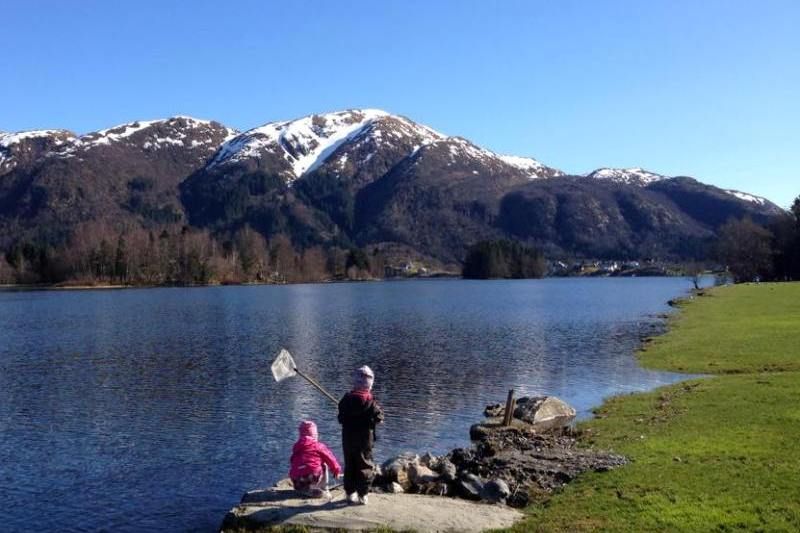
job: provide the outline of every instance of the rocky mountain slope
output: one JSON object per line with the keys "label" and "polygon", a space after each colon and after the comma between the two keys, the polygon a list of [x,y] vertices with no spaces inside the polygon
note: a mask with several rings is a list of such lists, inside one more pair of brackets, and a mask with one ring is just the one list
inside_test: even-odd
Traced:
{"label": "rocky mountain slope", "polygon": [[201,226],[221,235],[248,225],[268,237],[285,233],[300,248],[312,245],[336,246],[397,245],[443,261],[460,262],[468,245],[482,239],[511,237],[542,247],[549,255],[572,254],[599,257],[688,257],[702,254],[704,245],[727,219],[748,216],[763,223],[781,210],[768,200],[737,191],[722,190],[687,177],[668,177],[640,169],[600,169],[583,176],[570,176],[530,158],[496,154],[459,137],[445,135],[406,118],[370,108],[309,116],[290,121],[274,122],[240,133],[219,123],[184,117],[134,122],[80,136],[60,129],[0,134],[0,249],[24,239],[58,246],[69,242],[78,223],[102,219],[122,231],[133,226],[156,228],[171,225]]}
{"label": "rocky mountain slope", "polygon": [[183,117],[175,117],[167,120],[134,122],[80,136],[64,131],[52,130],[0,136],[0,159],[2,163],[0,178],[0,224],[4,229],[5,240],[30,233],[56,243],[70,237],[72,226],[79,222],[97,219],[107,219],[120,224],[173,223],[183,220],[183,208],[177,195],[177,187],[189,175],[206,164],[222,143],[236,133],[220,124]]}

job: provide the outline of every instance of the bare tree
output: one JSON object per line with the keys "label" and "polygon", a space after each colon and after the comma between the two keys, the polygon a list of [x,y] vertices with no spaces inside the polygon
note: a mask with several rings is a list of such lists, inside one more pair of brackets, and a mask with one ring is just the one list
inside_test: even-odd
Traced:
{"label": "bare tree", "polygon": [[335,279],[344,279],[347,275],[347,262],[348,252],[340,248],[334,247],[328,250],[327,257],[326,268]]}
{"label": "bare tree", "polygon": [[703,274],[705,270],[703,264],[697,261],[693,261],[688,263],[684,267],[684,272],[687,277],[689,277],[693,284],[695,290],[700,290],[700,282]]}
{"label": "bare tree", "polygon": [[736,282],[754,281],[771,275],[773,253],[771,245],[772,235],[770,231],[747,218],[739,220],[730,220],[720,228],[717,246],[717,251],[720,259],[728,268]]}
{"label": "bare tree", "polygon": [[329,274],[326,268],[327,258],[324,250],[320,247],[316,246],[305,250],[302,255],[301,262],[303,281],[321,281],[328,278]]}
{"label": "bare tree", "polygon": [[285,235],[279,234],[271,239],[269,248],[270,262],[272,269],[272,278],[276,281],[293,281],[298,277],[295,262],[295,250],[289,238]]}
{"label": "bare tree", "polygon": [[155,248],[155,237],[152,233],[140,228],[134,228],[125,234],[127,254],[125,268],[128,275],[129,283],[140,284],[153,284],[157,282],[151,279],[156,273],[153,267],[156,261]]}
{"label": "bare tree", "polygon": [[113,260],[113,252],[111,243],[117,243],[118,234],[103,220],[96,220],[82,223],[76,226],[72,234],[68,247],[62,254],[64,262],[73,281],[78,281],[88,283],[93,283],[111,274],[111,264]]}
{"label": "bare tree", "polygon": [[261,234],[253,230],[248,226],[246,226],[238,231],[235,237],[235,246],[238,253],[240,263],[245,276],[250,280],[262,281],[266,279],[267,275],[268,259],[268,254],[266,242]]}
{"label": "bare tree", "polygon": [[4,256],[0,253],[0,284],[10,284],[15,282],[15,271],[11,266],[6,260]]}
{"label": "bare tree", "polygon": [[383,278],[385,275],[386,260],[382,252],[375,247],[370,255],[370,273],[373,278]]}

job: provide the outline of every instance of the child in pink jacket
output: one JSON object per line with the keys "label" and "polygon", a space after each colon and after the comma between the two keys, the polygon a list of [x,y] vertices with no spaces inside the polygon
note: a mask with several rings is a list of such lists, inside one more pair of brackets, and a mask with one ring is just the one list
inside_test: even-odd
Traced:
{"label": "child in pink jacket", "polygon": [[291,467],[289,474],[295,490],[306,496],[315,497],[321,497],[329,495],[327,488],[329,470],[335,478],[341,474],[342,470],[336,458],[329,448],[318,440],[318,432],[316,424],[312,421],[303,421],[299,426],[299,437],[293,447],[290,463]]}

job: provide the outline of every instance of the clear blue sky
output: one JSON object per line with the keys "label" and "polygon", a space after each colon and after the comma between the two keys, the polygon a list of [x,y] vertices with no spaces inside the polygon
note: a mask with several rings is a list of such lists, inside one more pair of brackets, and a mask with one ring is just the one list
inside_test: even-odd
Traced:
{"label": "clear blue sky", "polygon": [[468,1],[184,1],[3,1],[0,13],[0,129],[8,131],[60,127],[81,133],[128,121],[186,114],[245,129],[275,120],[352,107],[376,107],[400,114],[500,152],[530,156],[569,172],[580,173],[602,166],[640,166],[666,174],[687,174],[717,185],[763,195],[784,206],[800,193],[800,0]]}

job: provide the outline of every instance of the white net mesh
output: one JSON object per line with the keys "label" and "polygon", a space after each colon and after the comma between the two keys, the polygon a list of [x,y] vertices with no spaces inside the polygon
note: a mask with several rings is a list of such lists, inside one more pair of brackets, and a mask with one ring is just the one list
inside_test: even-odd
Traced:
{"label": "white net mesh", "polygon": [[271,365],[271,369],[274,379],[279,382],[285,379],[296,375],[294,360],[289,352],[285,349],[281,349],[281,350]]}

